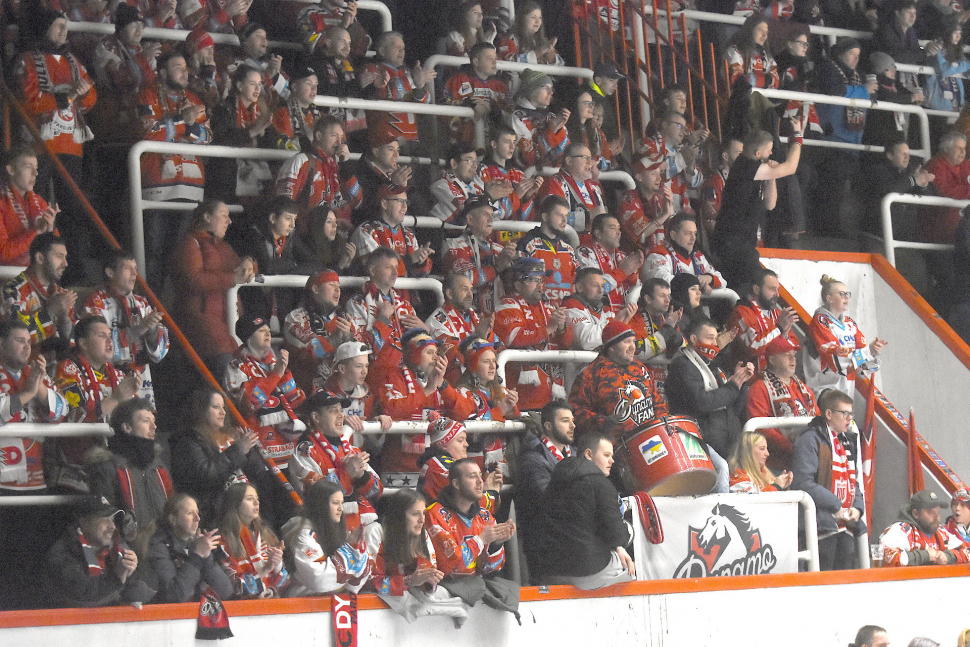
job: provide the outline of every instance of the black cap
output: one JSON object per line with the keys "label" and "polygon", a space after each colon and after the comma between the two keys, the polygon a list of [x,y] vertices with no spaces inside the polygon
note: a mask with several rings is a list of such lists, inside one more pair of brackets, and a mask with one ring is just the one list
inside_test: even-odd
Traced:
{"label": "black cap", "polygon": [[84,499],[73,505],[72,511],[77,518],[88,517],[111,517],[120,512],[119,508],[111,503],[103,496],[84,497]]}
{"label": "black cap", "polygon": [[520,280],[531,277],[545,278],[551,275],[550,271],[546,270],[545,265],[541,259],[530,257],[519,257],[513,260],[510,270],[514,280]]}
{"label": "black cap", "polygon": [[338,404],[342,407],[346,407],[350,405],[351,399],[347,397],[335,394],[323,389],[321,389],[312,394],[306,401],[306,409],[311,412],[321,408],[330,406],[334,404]]}
{"label": "black cap", "polygon": [[143,18],[141,17],[137,8],[128,4],[122,3],[116,9],[114,17],[114,23],[116,28],[116,32],[120,32],[128,25],[135,22],[145,22]]}
{"label": "black cap", "polygon": [[627,77],[620,72],[614,63],[607,61],[597,63],[594,69],[594,76],[598,76],[615,80],[627,79]]}
{"label": "black cap", "polygon": [[245,343],[260,328],[269,323],[261,317],[253,318],[240,318],[237,322],[235,328],[235,334]]}
{"label": "black cap", "polygon": [[474,210],[480,208],[487,207],[494,213],[494,206],[485,195],[476,195],[467,198],[461,209],[456,217],[455,222],[463,225],[467,224],[467,216]]}

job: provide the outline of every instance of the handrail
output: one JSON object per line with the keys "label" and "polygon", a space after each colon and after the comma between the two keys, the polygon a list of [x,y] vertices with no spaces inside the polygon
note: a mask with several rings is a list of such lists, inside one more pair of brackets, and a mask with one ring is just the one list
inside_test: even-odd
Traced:
{"label": "handrail", "polygon": [[768,98],[811,102],[832,105],[897,112],[904,112],[918,115],[920,119],[921,137],[921,149],[911,149],[911,153],[920,156],[927,161],[931,156],[929,122],[926,110],[922,107],[911,104],[901,104],[863,99],[855,99],[815,93],[806,93],[772,89],[757,89],[756,91]]}
{"label": "handrail", "polygon": [[592,351],[558,350],[547,351],[507,349],[501,351],[497,356],[497,375],[506,382],[506,372],[505,367],[508,362],[542,362],[565,363],[590,363],[596,359],[598,353]]}
{"label": "handrail", "polygon": [[[803,428],[808,426],[814,418],[810,416],[802,416],[798,417],[761,417],[751,418],[743,425],[743,432],[750,432],[762,429],[779,428]],[[816,547],[814,569],[809,570],[818,570],[817,538],[817,512],[813,501],[807,492],[802,492],[803,500],[806,498],[812,502],[810,515],[807,505],[803,509],[805,520],[804,527],[807,545]],[[867,569],[871,567],[868,540],[868,533],[855,537],[858,568]],[[803,553],[799,553],[799,558],[803,560]]]}
{"label": "handrail", "polygon": [[36,438],[71,438],[92,436],[97,437],[109,437],[115,435],[108,423],[31,423],[15,422],[0,426],[0,439],[29,437]]}
{"label": "handrail", "polygon": [[[226,295],[226,317],[230,335],[240,343],[244,343],[235,336],[235,325],[238,320],[237,303],[238,290],[243,287],[267,287],[304,288],[309,277],[305,275],[261,275],[249,282],[236,285],[228,289]],[[444,304],[443,286],[439,280],[431,278],[416,278],[398,277],[395,282],[395,289],[414,290],[427,290],[435,293],[438,307]],[[340,276],[338,284],[342,287],[362,287],[367,281],[366,277]]]}
{"label": "handrail", "polygon": [[[422,434],[427,432],[429,423],[425,421],[394,421],[388,430],[382,429],[379,422],[363,422],[363,432],[353,432],[369,435],[394,434],[398,435],[409,434]],[[527,426],[522,422],[511,420],[500,422],[490,421],[468,420],[462,423],[469,433],[518,433],[526,430]],[[345,423],[343,432],[348,433],[352,431]]]}
{"label": "handrail", "polygon": [[[75,22],[71,21],[68,25],[68,33],[83,33],[108,36],[116,34],[115,24],[111,23],[102,23],[82,21]],[[184,29],[149,27],[145,26],[142,38],[160,40],[184,42],[192,31]],[[216,45],[225,45],[240,46],[239,37],[235,33],[208,32]],[[303,46],[299,43],[287,41],[267,41],[268,48],[273,49],[302,50]]]}
{"label": "handrail", "polygon": [[[528,69],[552,76],[566,76],[579,77],[591,80],[594,76],[592,70],[580,67],[559,66],[544,64],[533,64],[502,60],[497,60],[496,65],[499,71],[521,72]],[[459,67],[470,63],[469,57],[436,54],[429,57],[424,64],[424,69],[432,69],[440,65],[448,67]]]}
{"label": "handrail", "polygon": [[[0,78],[0,90],[7,102],[14,106],[32,137],[41,144],[56,170],[76,197],[96,228],[114,249],[121,249],[120,245],[52,149],[49,142],[43,139],[32,117],[20,103],[4,81]],[[219,383],[213,376],[193,347],[139,272],[136,276],[137,283],[154,310],[160,313],[171,334],[183,349],[191,363],[214,389],[224,396],[227,410],[240,427],[248,429],[248,423],[225,393]],[[260,456],[268,469],[280,483],[289,496],[299,505],[302,501],[270,455],[258,444]]]}
{"label": "handrail", "polygon": [[893,231],[891,205],[897,203],[916,204],[926,206],[936,206],[962,209],[970,204],[970,200],[960,200],[935,196],[921,196],[894,192],[883,196],[881,203],[881,213],[883,234],[884,254],[888,262],[895,268],[895,248],[904,248],[940,251],[953,251],[953,244],[948,244],[902,241],[898,241],[893,238]]}

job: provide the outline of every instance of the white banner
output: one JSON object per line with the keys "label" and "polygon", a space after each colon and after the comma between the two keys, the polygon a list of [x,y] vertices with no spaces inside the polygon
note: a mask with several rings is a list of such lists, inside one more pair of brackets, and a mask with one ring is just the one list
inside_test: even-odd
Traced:
{"label": "white banner", "polygon": [[723,494],[698,497],[655,497],[654,501],[663,527],[664,542],[652,545],[646,538],[638,520],[635,524],[635,560],[638,579],[645,580],[797,572],[798,503],[772,501],[770,495],[750,494]]}

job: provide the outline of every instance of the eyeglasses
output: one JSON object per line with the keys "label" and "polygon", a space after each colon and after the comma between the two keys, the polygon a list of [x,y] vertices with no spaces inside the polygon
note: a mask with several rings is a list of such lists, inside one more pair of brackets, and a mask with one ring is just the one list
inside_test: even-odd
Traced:
{"label": "eyeglasses", "polygon": [[834,413],[838,413],[844,416],[846,420],[852,420],[854,416],[853,412],[851,411],[837,410],[830,410]]}
{"label": "eyeglasses", "polygon": [[849,291],[839,291],[839,296],[846,299],[851,298],[851,294],[853,294]]}
{"label": "eyeglasses", "polygon": [[571,158],[578,158],[583,159],[588,162],[592,160],[592,157],[589,155],[572,155]]}
{"label": "eyeglasses", "polygon": [[401,203],[406,206],[409,205],[409,199],[403,198],[387,198],[388,201]]}
{"label": "eyeglasses", "polygon": [[579,104],[580,106],[588,108],[593,107],[595,106],[595,102],[590,100],[591,101],[580,101]]}
{"label": "eyeglasses", "polygon": [[796,40],[797,41],[793,41],[793,43],[800,47],[805,47],[805,48],[809,47],[809,43],[806,39],[806,41]]}
{"label": "eyeglasses", "polygon": [[684,123],[674,122],[666,122],[669,124],[674,125],[676,126],[678,130],[682,130],[686,128],[688,126]]}

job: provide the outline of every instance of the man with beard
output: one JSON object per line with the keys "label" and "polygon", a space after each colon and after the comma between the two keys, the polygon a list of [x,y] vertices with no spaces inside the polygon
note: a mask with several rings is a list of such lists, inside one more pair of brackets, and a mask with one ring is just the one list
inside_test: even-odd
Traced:
{"label": "man with beard", "polygon": [[346,309],[357,331],[358,338],[364,338],[378,354],[388,343],[400,347],[403,330],[411,328],[419,328],[426,329],[424,322],[417,317],[413,308],[406,296],[393,287],[398,276],[399,266],[402,262],[395,251],[386,247],[379,247],[368,256],[365,264],[369,277],[360,293],[347,302]]}
{"label": "man with beard", "polygon": [[577,350],[594,351],[603,344],[603,329],[613,318],[627,324],[638,308],[635,304],[625,304],[616,312],[604,297],[604,287],[605,281],[602,271],[598,268],[581,268],[577,273],[574,292],[563,300],[561,307],[566,311],[567,324],[572,332],[572,347]]}
{"label": "man with beard", "polygon": [[45,578],[49,593],[48,605],[58,607],[97,607],[148,601],[155,594],[144,583],[132,577],[138,565],[137,555],[121,540],[114,520],[121,511],[102,497],[85,499],[73,508],[78,521],[69,526],[62,537],[51,549],[46,558]]}
{"label": "man with beard", "polygon": [[55,218],[59,210],[56,205],[51,206],[33,190],[38,174],[38,158],[31,148],[19,147],[11,150],[5,155],[4,166],[7,176],[0,194],[0,264],[4,265],[25,266],[30,262],[28,250],[35,237],[40,234],[54,231]]}
{"label": "man with beard", "polygon": [[[354,175],[343,172],[343,165],[350,159],[350,153],[345,141],[343,125],[339,119],[331,115],[322,115],[313,127],[314,136],[312,150],[300,152],[282,164],[277,174],[275,194],[288,196],[299,204],[303,213],[324,203],[328,203],[339,218],[350,224],[352,210],[363,201],[359,185]],[[304,219],[298,219],[299,233],[305,236],[309,223]]]}
{"label": "man with beard", "polygon": [[503,246],[493,240],[493,220],[495,209],[485,196],[475,196],[465,201],[458,218],[468,225],[460,236],[445,239],[443,246],[443,269],[446,274],[461,274],[472,282],[475,303],[482,313],[494,313],[496,306],[496,298],[500,293],[498,278],[509,267],[518,254],[514,243],[508,242]]}
{"label": "man with beard", "polygon": [[665,280],[655,278],[644,281],[642,288],[639,308],[629,323],[636,336],[637,350],[636,356],[647,365],[648,370],[660,394],[664,395],[668,365],[678,350],[686,344],[685,339],[677,327],[683,313],[683,307],[676,307],[672,304],[670,287]]}
{"label": "man with beard", "polygon": [[[747,397],[747,412],[749,417],[785,417],[818,416],[819,412],[814,393],[796,374],[798,342],[794,336],[778,336],[765,348],[766,368],[758,379],[750,387]],[[765,437],[769,452],[767,467],[773,471],[791,470],[792,440],[779,429],[760,429]]]}
{"label": "man with beard", "polygon": [[[368,87],[365,98],[393,101],[431,103],[431,96],[425,87],[437,77],[437,72],[432,69],[424,70],[419,61],[410,71],[405,65],[405,42],[400,32],[385,32],[377,42],[377,61],[366,66],[365,72],[375,76],[373,83]],[[368,126],[370,130],[387,132],[396,138],[403,138],[407,153],[411,154],[418,137],[417,122],[413,113],[401,112],[396,113],[371,111],[367,113]]]}
{"label": "man with beard", "polygon": [[724,279],[708,260],[702,251],[696,247],[698,227],[693,214],[681,210],[667,222],[666,235],[663,243],[655,246],[649,251],[643,270],[644,279],[657,278],[670,282],[676,274],[687,273],[697,276],[703,294],[710,294],[713,289],[726,286]]}
{"label": "man with beard", "polygon": [[520,83],[517,101],[511,108],[511,114],[506,113],[506,120],[518,138],[518,148],[516,152],[516,162],[523,169],[553,165],[560,159],[569,143],[568,133],[565,125],[570,114],[569,109],[563,109],[561,114],[552,113],[549,108],[554,91],[551,77],[542,72],[526,69],[519,76]]}
{"label": "man with beard", "polygon": [[31,334],[31,343],[35,345],[53,336],[69,341],[74,323],[74,305],[77,299],[77,293],[60,287],[59,282],[68,265],[66,243],[53,232],[46,232],[35,237],[29,248],[30,264],[25,271],[3,285],[2,292],[3,300],[0,311],[4,318],[22,321],[28,326]]}
{"label": "man with beard", "polygon": [[[158,57],[156,83],[143,86],[139,98],[145,140],[200,145],[208,145],[213,139],[204,103],[188,89],[189,73],[185,57],[175,49]],[[200,202],[203,198],[205,175],[201,159],[191,155],[160,153],[147,153],[141,156],[142,199],[148,201]],[[170,248],[178,238],[183,218],[176,211],[146,210],[144,214],[145,229],[146,278],[156,292],[161,288]]]}
{"label": "man with beard", "polygon": [[879,540],[879,547],[883,554],[883,566],[907,566],[964,564],[970,561],[970,548],[946,528],[940,525],[940,509],[947,503],[934,492],[929,490],[923,490],[913,495],[909,503],[900,510],[898,520],[883,532]]}
{"label": "man with beard", "polygon": [[593,178],[593,158],[588,146],[580,142],[573,142],[566,147],[560,172],[546,180],[537,196],[541,199],[548,195],[557,195],[568,202],[567,223],[582,234],[588,230],[594,217],[606,212],[601,186]]}
{"label": "man with beard", "polygon": [[166,355],[169,348],[168,328],[161,325],[162,313],[153,310],[145,298],[133,293],[137,277],[136,261],[130,252],[118,249],[110,252],[104,258],[103,272],[106,279],[106,286],[91,293],[85,301],[84,314],[102,316],[111,325],[114,354],[112,361],[115,367],[127,373],[139,373],[141,378],[137,396],[147,399],[154,407],[155,401],[151,371],[147,361],[158,364]]}
{"label": "man with beard", "polygon": [[632,580],[634,576],[634,561],[627,551],[633,543],[633,528],[623,518],[620,498],[609,478],[614,464],[612,443],[601,433],[594,431],[581,436],[577,446],[578,455],[564,459],[555,467],[548,487],[541,501],[542,515],[538,581],[551,584],[571,584],[583,590],[592,590]]}
{"label": "man with beard", "polygon": [[400,141],[390,132],[373,130],[368,133],[369,148],[354,165],[354,174],[358,181],[364,198],[360,205],[354,210],[354,222],[363,222],[373,218],[380,208],[380,190],[385,187],[406,191],[411,181],[412,173],[411,167],[399,164],[398,159],[400,155]]}
{"label": "man with beard", "polygon": [[[513,262],[504,284],[511,287],[511,293],[502,299],[496,310],[494,330],[499,339],[509,348],[528,350],[548,350],[569,348],[571,344],[571,332],[566,323],[565,310],[551,304],[543,293],[542,283],[546,273],[542,261],[536,258],[520,257]],[[534,364],[524,363],[519,365],[519,371],[512,370],[508,371],[508,388],[516,390],[520,395],[519,404],[521,410],[538,410],[552,398],[565,398],[564,373],[558,364]]]}
{"label": "man with beard", "polygon": [[752,363],[738,362],[731,376],[727,377],[713,362],[720,349],[717,344],[718,331],[713,321],[705,317],[698,317],[692,322],[689,334],[689,346],[683,348],[670,364],[665,390],[670,413],[676,415],[689,415],[696,419],[703,439],[706,443],[717,473],[716,493],[726,493],[729,489],[729,468],[726,458],[732,456],[741,435],[746,402],[747,382],[756,374]]}
{"label": "man with beard", "polygon": [[620,205],[620,220],[623,233],[633,245],[649,250],[652,246],[662,243],[664,236],[664,224],[675,212],[673,197],[670,187],[665,184],[664,175],[667,163],[665,157],[653,151],[634,165],[632,172],[637,188],[627,190]]}
{"label": "man with beard", "polygon": [[793,307],[778,307],[781,288],[780,282],[776,273],[769,269],[762,268],[754,275],[752,284],[746,300],[738,303],[730,315],[725,328],[738,330],[737,338],[744,351],[744,360],[754,363],[759,373],[765,370],[767,365],[765,351],[768,344],[780,337],[793,337],[792,328],[797,316]]}
{"label": "man with beard", "polygon": [[445,377],[454,384],[462,373],[463,358],[458,347],[466,338],[473,336],[494,344],[501,343],[492,331],[494,314],[481,316],[473,309],[474,301],[474,291],[470,280],[463,274],[451,274],[446,277],[444,293],[446,301],[426,321],[430,334],[440,342],[444,355],[449,362]]}
{"label": "man with beard", "polygon": [[543,407],[540,415],[541,437],[531,434],[525,436],[519,453],[515,495],[516,514],[523,543],[523,551],[528,561],[530,571],[537,572],[541,511],[540,502],[549,484],[555,466],[565,458],[576,455],[574,444],[576,426],[573,414],[567,403],[562,400],[553,400]]}
{"label": "man with beard", "polygon": [[540,259],[544,264],[546,271],[543,291],[548,300],[556,305],[571,292],[576,273],[576,258],[574,249],[562,237],[565,232],[569,203],[560,196],[550,195],[541,200],[539,207],[541,225],[519,240],[517,244],[517,248],[521,256]]}
{"label": "man with beard", "polygon": [[[311,65],[317,72],[320,85],[319,94],[326,96],[361,98],[367,88],[380,76],[374,71],[359,72],[351,59],[352,36],[349,31],[338,25],[330,27],[325,33],[324,47],[316,49],[312,54]],[[345,130],[356,147],[367,126],[364,111],[358,109],[330,107],[322,110],[343,120]],[[348,6],[357,4],[351,1]]]}
{"label": "man with beard", "polygon": [[[467,420],[475,411],[475,404],[444,379],[448,361],[437,353],[439,343],[423,329],[411,329],[404,334],[400,349],[388,345],[379,353],[369,380],[380,404],[380,411],[395,420],[427,420],[431,410],[454,420]],[[412,435],[394,435],[389,442],[385,442],[381,454],[381,473],[385,480],[399,474],[406,479],[417,476],[418,468],[416,460],[427,446],[427,433]]]}
{"label": "man with beard", "polygon": [[599,432],[615,444],[627,433],[667,414],[667,404],[657,390],[646,366],[635,358],[636,340],[634,331],[625,323],[612,318],[603,331],[603,343],[599,356],[584,369],[573,385],[569,398],[569,404],[575,415],[580,434]]}
{"label": "man with beard", "polygon": [[305,391],[317,391],[331,375],[331,363],[334,352],[341,344],[352,340],[357,336],[353,320],[339,307],[341,291],[338,274],[331,270],[325,270],[308,277],[304,290],[303,304],[288,314],[284,322],[284,342],[292,357],[292,371],[297,384]]}
{"label": "man with beard", "polygon": [[643,253],[638,249],[628,255],[619,249],[622,233],[619,217],[604,212],[592,220],[591,231],[592,240],[588,245],[579,247],[577,251],[577,262],[579,268],[589,267],[601,269],[604,279],[604,289],[614,313],[626,304],[626,293],[640,284],[638,272],[643,263]]}
{"label": "man with beard", "polygon": [[337,28],[347,34],[347,39],[345,59],[352,55],[355,60],[362,58],[371,45],[371,38],[357,19],[358,6],[356,0],[345,2],[338,0],[322,0],[317,4],[310,5],[300,11],[297,21],[304,45],[310,54],[317,54],[321,49],[321,40],[330,37]]}
{"label": "man with beard", "polygon": [[262,84],[267,97],[273,106],[288,99],[290,95],[289,79],[281,69],[282,63],[282,56],[268,53],[268,40],[266,30],[259,24],[255,22],[248,22],[237,32],[242,47],[233,60],[223,71],[223,78],[231,78],[240,66],[248,66],[260,72]]}
{"label": "man with beard", "polygon": [[[495,510],[481,508],[480,504],[484,491],[484,482],[480,468],[472,459],[465,458],[454,462],[449,469],[449,484],[441,490],[437,501],[425,511],[425,525],[429,538],[433,543],[438,562],[438,568],[448,576],[484,575],[499,571],[505,563],[505,552],[502,544],[512,536],[516,529],[514,522],[496,523],[493,516]],[[495,500],[489,499],[490,504]]]}

